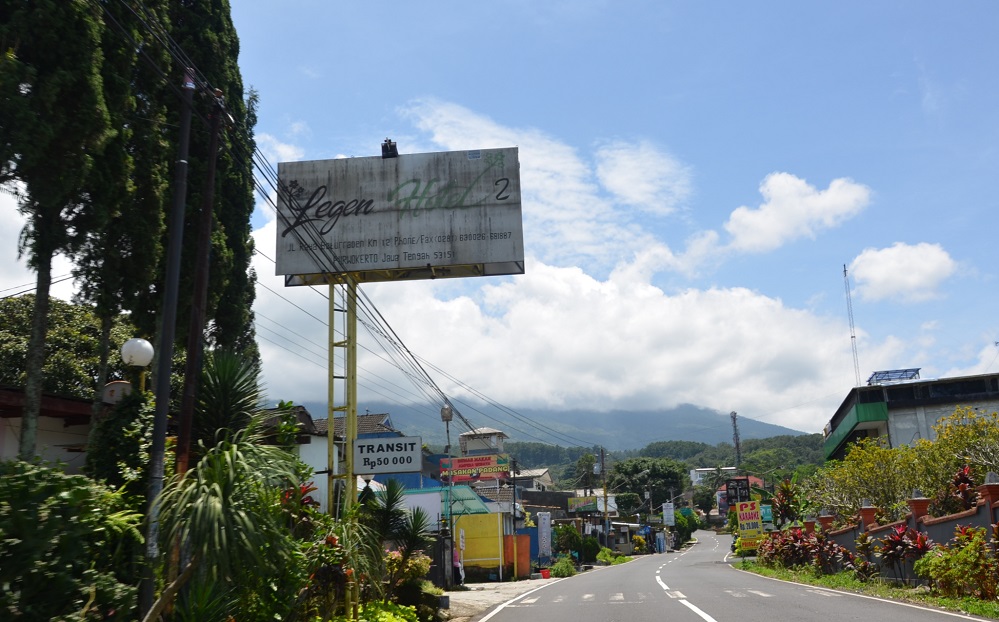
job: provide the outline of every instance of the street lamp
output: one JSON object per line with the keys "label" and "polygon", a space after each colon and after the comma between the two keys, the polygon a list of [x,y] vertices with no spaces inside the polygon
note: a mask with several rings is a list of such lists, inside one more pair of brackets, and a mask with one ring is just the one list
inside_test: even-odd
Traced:
{"label": "street lamp", "polygon": [[141,338],[133,338],[128,340],[122,345],[121,350],[122,361],[128,366],[140,368],[139,375],[139,388],[140,392],[144,392],[145,388],[145,375],[144,368],[150,364],[153,358],[154,352],[153,346],[146,340]]}

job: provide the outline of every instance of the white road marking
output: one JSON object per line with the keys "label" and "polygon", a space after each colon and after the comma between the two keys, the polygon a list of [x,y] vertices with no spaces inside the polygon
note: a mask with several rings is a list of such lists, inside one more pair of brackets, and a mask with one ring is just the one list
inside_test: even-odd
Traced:
{"label": "white road marking", "polygon": [[765,598],[769,598],[774,596],[770,594],[765,592],[754,590],[747,590],[749,593],[757,595]]}
{"label": "white road marking", "polygon": [[613,601],[623,601],[624,599],[624,594],[619,592],[614,594],[610,596],[610,600]]}
{"label": "white road marking", "polygon": [[657,574],[656,579],[656,580],[663,589],[664,590],[668,591],[670,589],[668,585],[663,582],[661,578]]}
{"label": "white road marking", "polygon": [[717,622],[715,619],[686,600],[680,600],[681,603],[689,608],[706,622]]}

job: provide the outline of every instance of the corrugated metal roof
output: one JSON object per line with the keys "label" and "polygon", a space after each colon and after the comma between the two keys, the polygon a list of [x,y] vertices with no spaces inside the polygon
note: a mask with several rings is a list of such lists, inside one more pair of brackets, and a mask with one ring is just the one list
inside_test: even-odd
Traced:
{"label": "corrugated metal roof", "polygon": [[404,494],[415,494],[431,492],[441,493],[441,515],[448,516],[448,497],[450,496],[451,513],[455,516],[490,513],[488,508],[479,496],[469,486],[461,485],[456,485],[448,487],[413,489],[407,489]]}

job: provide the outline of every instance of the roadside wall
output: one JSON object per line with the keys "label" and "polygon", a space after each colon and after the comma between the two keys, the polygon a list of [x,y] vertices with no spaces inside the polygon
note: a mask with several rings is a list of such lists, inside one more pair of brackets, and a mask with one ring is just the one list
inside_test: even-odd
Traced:
{"label": "roadside wall", "polygon": [[[924,534],[936,544],[945,544],[952,539],[958,526],[984,527],[990,540],[994,538],[992,525],[996,523],[999,510],[999,484],[986,484],[978,487],[979,501],[975,507],[960,513],[939,517],[930,517],[927,513],[930,500],[925,498],[915,498],[908,501],[910,512],[903,520],[881,526],[874,521],[879,508],[871,507],[862,508],[859,523],[836,530],[830,530],[833,516],[819,516],[819,529],[830,539],[857,555],[856,541],[865,532],[873,539],[880,540],[888,536],[891,530],[901,526]],[[911,561],[901,569],[901,576],[897,576],[900,569],[882,568],[881,573],[885,579],[914,583],[921,580],[913,574]],[[806,529],[816,528],[814,522],[808,521]]]}

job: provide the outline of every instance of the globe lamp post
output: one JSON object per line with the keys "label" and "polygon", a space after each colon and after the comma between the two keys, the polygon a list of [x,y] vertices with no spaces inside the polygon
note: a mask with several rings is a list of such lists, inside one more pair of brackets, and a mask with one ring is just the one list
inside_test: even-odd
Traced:
{"label": "globe lamp post", "polygon": [[121,349],[121,354],[123,362],[130,367],[136,367],[140,368],[139,377],[139,388],[140,392],[144,392],[145,388],[145,373],[144,368],[148,366],[151,362],[154,354],[154,348],[147,340],[140,338],[132,338],[125,342]]}

